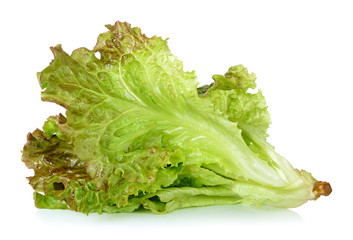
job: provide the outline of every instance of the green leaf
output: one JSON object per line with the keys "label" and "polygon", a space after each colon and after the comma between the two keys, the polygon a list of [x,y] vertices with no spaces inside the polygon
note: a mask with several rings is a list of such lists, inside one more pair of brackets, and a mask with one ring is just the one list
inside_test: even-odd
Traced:
{"label": "green leaf", "polygon": [[[78,157],[89,164],[87,171],[100,187],[106,182],[108,176],[117,169],[125,154],[143,149],[166,147],[172,150],[181,149],[189,163],[200,162],[222,175],[234,178],[248,178],[275,186],[285,184],[268,165],[265,161],[255,160],[256,156],[246,146],[235,123],[229,121],[218,113],[213,111],[211,102],[199,98],[196,88],[197,83],[194,74],[183,72],[181,62],[170,53],[165,41],[157,37],[148,38],[141,34],[140,30],[123,23],[118,23],[114,26],[108,26],[110,31],[99,36],[95,50],[101,53],[101,60],[97,59],[93,52],[83,48],[75,50],[71,57],[58,46],[52,49],[55,58],[52,64],[41,73],[40,80],[43,89],[42,100],[53,101],[67,108],[67,122],[63,128],[72,138]],[[251,161],[258,161],[259,168],[251,168]]]}
{"label": "green leaf", "polygon": [[270,116],[267,110],[267,105],[265,99],[260,90],[256,93],[249,93],[248,90],[256,88],[256,75],[252,73],[250,75],[247,69],[242,65],[236,65],[238,66],[231,67],[224,76],[220,75],[214,75],[213,78],[215,82],[213,84],[199,88],[199,93],[205,98],[210,98],[216,111],[221,111],[230,121],[237,123],[239,128],[243,130],[242,125],[245,124],[254,128],[261,132],[266,138],[267,134],[267,130],[271,122]]}

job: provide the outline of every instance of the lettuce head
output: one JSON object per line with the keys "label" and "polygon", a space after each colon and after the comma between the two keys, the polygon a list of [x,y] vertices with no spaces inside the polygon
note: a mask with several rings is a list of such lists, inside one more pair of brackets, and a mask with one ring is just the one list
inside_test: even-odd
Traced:
{"label": "lettuce head", "polygon": [[[214,75],[212,84],[199,87],[195,72],[184,72],[182,63],[170,51],[165,40],[159,37],[148,38],[137,28],[131,28],[130,24],[118,22],[113,25],[107,25],[108,31],[99,35],[95,49],[80,48],[73,51],[71,55],[67,54],[60,45],[51,48],[55,58],[51,64],[38,74],[42,100],[57,103],[66,109],[65,116],[61,114],[49,117],[42,128],[28,134],[21,158],[27,167],[34,170],[34,176],[28,178],[33,189],[36,208],[69,209],[87,214],[91,212],[131,212],[140,208],[148,209],[155,213],[166,213],[181,208],[222,204],[243,204],[259,206],[263,205],[290,208],[331,193],[331,186],[326,182],[318,181],[308,172],[296,169],[285,159],[274,151],[274,147],[266,141],[268,127],[271,122],[263,92],[251,93],[247,90],[256,88],[256,76],[241,65],[233,66],[223,75]],[[98,51],[101,57],[95,56]]]}

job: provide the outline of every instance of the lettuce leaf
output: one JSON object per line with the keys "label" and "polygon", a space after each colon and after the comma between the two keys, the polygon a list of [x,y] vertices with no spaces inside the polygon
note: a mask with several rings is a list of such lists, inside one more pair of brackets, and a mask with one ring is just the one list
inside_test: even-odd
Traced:
{"label": "lettuce leaf", "polygon": [[[261,91],[253,94],[248,92],[249,88],[256,89],[255,74],[250,74],[242,64],[231,68],[225,75],[213,75],[214,83],[198,88],[195,72],[184,72],[182,63],[170,51],[165,40],[159,37],[148,38],[137,28],[131,28],[130,24],[118,22],[114,25],[106,25],[110,31],[100,34],[94,49],[78,48],[69,56],[60,45],[51,48],[55,60],[37,76],[42,90],[42,100],[57,103],[66,109],[65,117],[61,114],[50,118],[44,123],[43,130],[38,129],[28,135],[22,158],[28,168],[34,169],[34,176],[28,179],[35,191],[34,195],[36,206],[40,208],[69,209],[87,214],[91,212],[130,212],[142,207],[156,213],[163,213],[186,207],[220,204],[250,204],[258,206],[263,204],[282,207],[295,207],[323,195],[328,195],[331,190],[328,183],[316,181],[309,173],[294,169],[288,161],[275,152],[273,147],[266,141],[268,127],[271,122],[266,103]],[[100,52],[100,58],[96,57],[95,52]]]}

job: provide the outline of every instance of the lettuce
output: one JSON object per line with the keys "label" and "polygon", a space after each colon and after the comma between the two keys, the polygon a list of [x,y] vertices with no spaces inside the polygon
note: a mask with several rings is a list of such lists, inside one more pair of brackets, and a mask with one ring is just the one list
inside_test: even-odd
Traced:
{"label": "lettuce", "polygon": [[[34,196],[36,208],[69,209],[87,214],[91,212],[131,212],[139,208],[148,209],[155,213],[166,213],[181,208],[222,204],[245,204],[258,206],[295,207],[324,195],[330,194],[331,188],[329,183],[318,181],[307,172],[294,169],[289,162],[274,151],[273,147],[266,140],[268,127],[271,122],[263,92],[251,93],[247,90],[256,88],[255,77],[242,65],[232,67],[223,75],[214,75],[212,84],[199,87],[194,72],[185,72],[181,61],[171,54],[166,41],[159,37],[148,38],[137,28],[131,28],[130,24],[118,22],[114,25],[107,25],[109,31],[99,35],[97,43],[93,50],[78,48],[69,56],[60,45],[51,48],[55,60],[37,76],[42,90],[42,100],[56,103],[66,108],[66,114],[49,117],[42,128],[27,135],[27,142],[23,149],[22,159],[27,167],[34,170],[34,176],[27,178],[35,191]],[[100,58],[96,57],[95,52],[100,52]]]}

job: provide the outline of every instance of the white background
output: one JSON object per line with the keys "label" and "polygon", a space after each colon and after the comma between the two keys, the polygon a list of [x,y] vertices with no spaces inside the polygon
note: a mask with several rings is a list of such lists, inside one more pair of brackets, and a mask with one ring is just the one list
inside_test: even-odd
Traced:
{"label": "white background", "polygon": [[[353,7],[350,1],[154,1],[72,1],[2,1],[0,5],[1,74],[0,153],[1,182],[0,195],[1,239],[71,239],[75,238],[86,239],[191,239],[256,239],[330,239],[335,238],[352,239],[353,193],[352,186],[353,160],[352,156],[353,142],[352,119],[353,55]],[[256,72],[258,86],[266,97],[273,122],[270,129],[270,143],[297,168],[309,171],[319,180],[329,181],[334,189],[331,196],[310,202],[298,208],[288,210],[234,206],[224,206],[184,209],[165,215],[155,215],[147,213],[88,215],[67,211],[35,209],[32,198],[32,190],[25,177],[32,174],[21,161],[21,150],[28,132],[40,127],[46,118],[64,110],[54,104],[41,102],[39,85],[36,78],[36,72],[43,70],[53,58],[49,47],[61,43],[65,51],[70,53],[77,47],[93,48],[99,33],[106,31],[104,24],[112,24],[117,20],[126,21],[140,28],[148,36],[158,35],[169,39],[169,46],[173,53],[184,62],[184,70],[195,70],[201,83],[210,83],[212,74],[224,74],[230,66],[240,64],[247,66],[250,72]]]}

